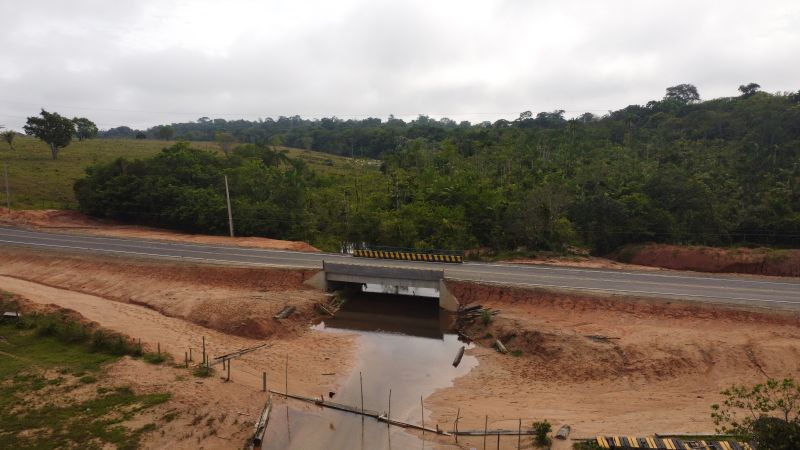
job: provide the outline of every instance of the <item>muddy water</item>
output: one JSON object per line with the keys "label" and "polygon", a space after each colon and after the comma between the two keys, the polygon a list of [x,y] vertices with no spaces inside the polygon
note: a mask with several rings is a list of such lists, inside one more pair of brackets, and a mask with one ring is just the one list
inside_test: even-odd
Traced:
{"label": "muddy water", "polygon": [[[438,300],[428,298],[366,293],[361,293],[348,300],[335,318],[316,325],[315,329],[325,332],[358,334],[359,351],[354,369],[348,374],[339,391],[334,393],[333,401],[358,407],[361,405],[360,374],[363,379],[364,409],[388,412],[389,392],[391,388],[391,418],[414,423],[421,423],[420,397],[425,398],[436,390],[451,385],[454,378],[467,374],[478,363],[476,358],[465,355],[457,369],[451,364],[460,346],[464,345],[449,329],[450,316],[438,309]],[[318,407],[289,400],[289,406],[282,406],[273,411],[266,437],[266,448],[271,450],[284,449],[394,449],[421,448],[426,445],[420,436],[375,420],[348,413]],[[330,395],[326,392],[303,392],[308,396]]]}

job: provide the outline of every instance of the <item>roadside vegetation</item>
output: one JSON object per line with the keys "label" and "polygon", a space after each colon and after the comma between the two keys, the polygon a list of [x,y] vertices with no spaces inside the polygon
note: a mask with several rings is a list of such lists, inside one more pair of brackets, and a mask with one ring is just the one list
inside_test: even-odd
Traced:
{"label": "roadside vegetation", "polygon": [[[387,121],[283,118],[256,123],[203,119],[195,123],[170,125],[178,139],[212,138],[222,129],[238,140],[257,143],[231,150],[228,155],[192,151],[193,144],[173,147],[147,161],[122,160],[91,166],[87,177],[76,184],[81,210],[93,215],[205,233],[226,233],[223,174],[230,178],[234,217],[240,234],[304,240],[326,250],[337,250],[342,242],[363,242],[386,246],[455,249],[481,248],[490,253],[521,254],[537,250],[568,252],[579,246],[601,255],[628,243],[651,242],[724,246],[735,244],[797,247],[800,238],[800,94],[765,94],[753,84],[741,87],[742,96],[702,101],[693,85],[668,87],[665,97],[642,106],[633,105],[601,117],[588,114],[567,121],[563,111],[521,114],[517,120],[473,125],[423,117],[408,123],[395,119]],[[275,152],[277,144],[289,144],[341,155],[362,155],[381,158],[380,171],[355,170],[341,177],[299,163],[285,153]]]}
{"label": "roadside vegetation", "polygon": [[[119,449],[138,449],[140,438],[156,427],[152,424],[126,427],[125,422],[143,411],[167,401],[171,395],[167,393],[136,394],[128,386],[98,386],[98,382],[105,380],[105,368],[123,355],[139,355],[138,348],[121,337],[101,330],[91,328],[69,317],[54,313],[25,315],[19,320],[0,322],[0,444],[0,448],[21,448],[32,449],[71,448],[100,449],[112,444]],[[0,311],[13,311],[17,307],[11,296],[0,292]]]}

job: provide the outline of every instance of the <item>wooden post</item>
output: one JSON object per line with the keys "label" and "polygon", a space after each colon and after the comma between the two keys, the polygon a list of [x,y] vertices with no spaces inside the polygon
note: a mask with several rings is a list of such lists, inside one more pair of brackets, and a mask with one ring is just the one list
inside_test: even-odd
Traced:
{"label": "wooden post", "polygon": [[8,176],[7,163],[4,163],[5,186],[6,196],[6,203],[7,209],[9,213],[11,212],[10,195]]}
{"label": "wooden post", "polygon": [[193,361],[192,352],[192,348],[189,348],[189,358],[188,358],[190,362]]}
{"label": "wooden post", "polygon": [[230,198],[229,191],[227,175],[224,175],[224,179],[226,198],[229,227],[230,237],[234,237],[234,232],[232,215]]}
{"label": "wooden post", "polygon": [[500,434],[498,431],[497,438],[497,445],[496,450],[499,450],[500,448]]}
{"label": "wooden post", "polygon": [[519,419],[518,430],[518,450],[522,449],[521,448],[521,418]]}
{"label": "wooden post", "polygon": [[425,430],[424,429],[424,410],[423,399],[421,395],[420,397],[421,412],[421,416],[422,422],[421,420],[422,425],[422,429],[423,437],[424,437]]}
{"label": "wooden post", "polygon": [[483,449],[485,450],[486,448],[486,441],[488,429],[488,415],[486,415],[485,418],[485,425],[483,439]]}
{"label": "wooden post", "polygon": [[202,344],[203,362],[204,364],[207,363],[206,355],[205,338],[203,335],[202,340]]}
{"label": "wooden post", "polygon": [[262,391],[265,392],[266,392],[266,372],[262,372]]}
{"label": "wooden post", "polygon": [[230,369],[231,359],[228,359],[227,362],[227,377],[226,381],[230,381]]}
{"label": "wooden post", "polygon": [[285,394],[288,394],[288,366],[289,356],[287,353],[286,357],[285,374]]}
{"label": "wooden post", "polygon": [[185,365],[188,369],[188,352],[185,352]]}
{"label": "wooden post", "polygon": [[454,424],[455,434],[454,432],[455,441],[458,442],[458,424],[460,417],[460,408],[458,408],[456,418],[454,422]]}
{"label": "wooden post", "polygon": [[208,370],[210,370],[210,366],[209,362],[208,355],[204,353],[204,358],[205,364],[208,373]]}
{"label": "wooden post", "polygon": [[359,372],[360,384],[361,405],[361,412],[363,416],[364,411],[364,407],[363,388],[363,379],[362,374],[363,373]]}

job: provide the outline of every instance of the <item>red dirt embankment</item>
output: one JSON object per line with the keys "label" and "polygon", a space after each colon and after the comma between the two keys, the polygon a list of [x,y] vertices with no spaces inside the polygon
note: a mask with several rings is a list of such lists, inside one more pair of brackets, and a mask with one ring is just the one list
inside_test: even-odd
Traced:
{"label": "red dirt embankment", "polygon": [[[644,434],[690,432],[695,433],[714,432],[709,406],[722,400],[719,392],[733,384],[754,384],[768,378],[793,377],[800,371],[800,315],[792,313],[772,313],[692,303],[621,297],[609,297],[473,283],[448,282],[448,289],[466,305],[478,304],[499,311],[486,325],[480,316],[463,329],[481,345],[467,351],[480,359],[480,364],[467,375],[456,380],[453,387],[435,392],[428,400],[439,422],[453,422],[459,407],[464,429],[481,429],[488,414],[491,426],[514,428],[520,416],[525,421],[548,419],[556,427],[569,422],[575,436],[590,436],[596,433]],[[490,347],[499,338],[511,353],[503,356]]]}
{"label": "red dirt embankment", "polygon": [[0,224],[54,231],[65,230],[71,233],[78,233],[125,238],[155,239],[160,240],[205,244],[239,246],[244,247],[311,252],[319,252],[319,250],[305,242],[280,240],[258,237],[229,237],[188,234],[169,230],[133,225],[127,225],[107,220],[101,220],[86,216],[75,211],[57,210],[8,210],[0,207]]}
{"label": "red dirt embankment", "polygon": [[717,273],[739,273],[778,276],[800,277],[800,249],[779,250],[764,248],[721,248],[698,246],[681,246],[662,244],[627,245],[611,255],[612,259],[626,263],[647,266],[661,267],[670,269]]}
{"label": "red dirt embankment", "polygon": [[[328,299],[324,293],[303,286],[303,281],[313,275],[313,271],[184,264],[180,262],[89,255],[73,255],[24,249],[2,248],[0,274],[55,287],[97,296],[125,303],[144,305],[170,317],[179,317],[195,323],[227,333],[253,338],[296,335],[304,331],[310,318],[314,317],[314,304]],[[271,318],[287,305],[295,306],[298,310],[291,320],[277,321]]]}

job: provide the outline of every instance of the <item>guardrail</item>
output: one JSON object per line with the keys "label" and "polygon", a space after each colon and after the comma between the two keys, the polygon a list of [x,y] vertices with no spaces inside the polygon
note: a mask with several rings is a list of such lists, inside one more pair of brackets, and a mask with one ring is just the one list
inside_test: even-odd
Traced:
{"label": "guardrail", "polygon": [[455,252],[435,252],[408,250],[382,250],[360,249],[356,249],[352,251],[354,257],[358,257],[388,259],[414,261],[450,263],[463,263],[463,255]]}

